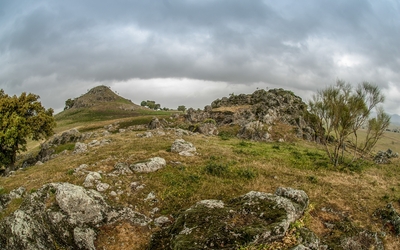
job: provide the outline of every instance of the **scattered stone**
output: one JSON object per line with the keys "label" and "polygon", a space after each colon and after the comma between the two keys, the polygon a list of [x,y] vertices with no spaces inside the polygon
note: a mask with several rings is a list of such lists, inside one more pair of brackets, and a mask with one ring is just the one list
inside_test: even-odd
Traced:
{"label": "scattered stone", "polygon": [[374,157],[374,162],[377,164],[388,164],[392,161],[389,160],[392,158],[398,158],[399,154],[398,153],[394,153],[391,149],[386,150],[388,151],[379,151]]}
{"label": "scattered stone", "polygon": [[101,143],[97,140],[94,140],[87,144],[88,147],[93,147],[101,145],[99,144]]}
{"label": "scattered stone", "polygon": [[153,137],[153,136],[152,132],[146,132],[142,134],[139,134],[136,136],[144,138],[149,138]]}
{"label": "scattered stone", "polygon": [[[192,155],[196,152],[196,148],[193,145],[193,144],[182,139],[176,139],[172,145],[171,148],[171,152],[175,152],[185,156],[194,156]],[[182,152],[186,152],[187,153],[182,153]]]}
{"label": "scattered stone", "polygon": [[160,157],[153,157],[155,158],[150,158],[148,161],[140,163],[137,163],[130,166],[130,169],[136,172],[140,172],[145,173],[154,172],[166,166],[166,160]]}
{"label": "scattered stone", "polygon": [[119,175],[129,175],[134,173],[132,171],[127,164],[120,162],[119,162],[115,164],[113,173]]}
{"label": "scattered stone", "polygon": [[77,142],[75,145],[74,151],[73,152],[77,154],[83,153],[87,152],[87,145],[85,143]]}
{"label": "scattered stone", "polygon": [[369,249],[380,250],[384,250],[384,246],[382,240],[379,238],[377,233],[368,231],[365,230],[355,235],[350,237],[346,237],[346,238],[342,240],[341,245],[342,249]]}
{"label": "scattered stone", "polygon": [[394,234],[397,236],[400,236],[400,216],[399,214],[395,209],[392,204],[389,203],[385,208],[376,210],[373,215],[381,219],[385,226],[389,226],[389,229],[392,229]]}
{"label": "scattered stone", "polygon": [[150,192],[144,200],[147,201],[152,201],[156,200],[156,197],[154,193],[152,192]]}
{"label": "scattered stone", "polygon": [[110,185],[106,183],[98,183],[96,186],[97,191],[102,192],[103,192],[109,189],[110,187]]}
{"label": "scattered stone", "polygon": [[154,220],[154,224],[159,227],[164,227],[172,223],[171,221],[168,217],[164,216],[161,216],[155,219]]}
{"label": "scattered stone", "polygon": [[183,151],[178,154],[182,156],[190,157],[194,156],[194,154],[190,152],[186,151]]}
{"label": "scattered stone", "polygon": [[137,191],[143,189],[144,189],[145,185],[143,184],[138,183],[140,182],[132,182],[130,185],[132,191]]}
{"label": "scattered stone", "polygon": [[155,129],[163,128],[164,127],[162,123],[160,122],[158,118],[155,117],[153,118],[152,119],[148,125],[148,129],[152,130]]}
{"label": "scattered stone", "polygon": [[117,195],[118,194],[114,191],[111,191],[110,194],[111,196],[116,197]]}
{"label": "scattered stone", "polygon": [[35,165],[38,166],[40,166],[44,164],[43,162],[39,161],[37,161]]}
{"label": "scattered stone", "polygon": [[81,164],[80,166],[74,169],[74,172],[77,173],[84,171],[88,168],[88,165],[86,164]]}
{"label": "scattered stone", "polygon": [[101,173],[95,172],[89,172],[85,179],[84,183],[83,184],[84,187],[90,187],[94,186],[97,182],[99,180],[102,178],[100,174]]}

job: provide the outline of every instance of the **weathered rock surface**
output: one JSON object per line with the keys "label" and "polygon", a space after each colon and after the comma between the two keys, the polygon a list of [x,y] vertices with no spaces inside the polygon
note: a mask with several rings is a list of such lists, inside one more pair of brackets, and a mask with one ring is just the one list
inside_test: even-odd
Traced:
{"label": "weathered rock surface", "polygon": [[150,172],[154,172],[166,166],[166,160],[160,157],[153,157],[155,158],[150,158],[148,161],[131,165],[130,168],[133,171],[138,172],[142,172],[146,173]]}
{"label": "weathered rock surface", "polygon": [[376,210],[374,214],[376,216],[382,220],[382,222],[393,229],[393,233],[398,236],[400,235],[400,216],[398,212],[395,209],[392,204],[389,203],[385,208]]}
{"label": "weathered rock surface", "polygon": [[74,151],[73,152],[77,154],[83,153],[87,152],[88,149],[87,144],[79,142],[78,141],[75,145]]}
{"label": "weathered rock surface", "polygon": [[[203,111],[199,110],[189,109],[185,116],[187,122],[194,124],[201,123],[208,119],[212,119],[216,122],[217,126],[226,125],[238,125],[243,128],[240,137],[248,139],[266,140],[270,138],[266,133],[275,133],[274,128],[278,129],[277,133],[282,128],[273,126],[277,124],[281,123],[291,127],[294,135],[300,138],[308,140],[317,140],[319,128],[315,128],[309,117],[307,106],[300,97],[296,96],[292,92],[281,89],[272,89],[267,91],[262,89],[256,91],[252,94],[231,95],[229,98],[225,97],[214,101],[210,106],[206,106]],[[250,133],[249,129],[254,129],[255,121],[263,124],[264,126],[258,125],[258,127],[264,127],[261,134]],[[274,138],[278,140],[282,138]]]}
{"label": "weathered rock surface", "polygon": [[82,187],[73,185],[68,183],[52,183],[44,186],[40,189],[25,198],[20,208],[4,219],[0,223],[0,249],[75,249],[94,249],[94,241],[96,238],[96,231],[98,227],[106,223],[113,223],[122,219],[141,226],[146,225],[152,221],[145,216],[133,211],[129,208],[115,209],[107,204],[101,194],[94,190],[87,190]]}
{"label": "weathered rock surface", "polygon": [[388,151],[379,151],[374,157],[374,162],[377,164],[387,164],[391,162],[390,159],[393,158],[398,158],[399,154],[398,153],[394,153],[391,149],[386,150]]}
{"label": "weathered rock surface", "polygon": [[161,120],[161,121],[157,118],[154,117],[150,122],[148,125],[148,129],[152,129],[151,130],[155,129],[159,129],[165,127],[165,125],[168,123],[164,120]]}
{"label": "weathered rock surface", "polygon": [[196,152],[196,148],[193,145],[193,144],[182,139],[176,139],[172,145],[171,148],[171,152],[179,153],[180,155],[187,156],[191,156]]}
{"label": "weathered rock surface", "polygon": [[176,219],[172,225],[163,229],[159,232],[153,235],[150,244],[149,249],[237,249],[242,245],[251,243],[260,244],[282,239],[287,231],[290,224],[300,218],[308,205],[308,197],[304,191],[287,188],[280,188],[275,195],[253,191],[231,200],[227,203],[217,200],[208,200],[200,201],[190,208],[178,215]]}

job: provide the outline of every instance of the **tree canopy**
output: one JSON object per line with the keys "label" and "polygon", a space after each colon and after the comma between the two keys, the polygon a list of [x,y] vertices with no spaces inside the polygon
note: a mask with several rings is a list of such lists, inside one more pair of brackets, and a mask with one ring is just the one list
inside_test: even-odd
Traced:
{"label": "tree canopy", "polygon": [[[338,80],[335,86],[331,86],[318,92],[309,103],[311,113],[316,117],[318,117],[319,127],[323,127],[325,134],[321,135],[327,152],[335,167],[343,161],[343,153],[346,147],[346,143],[350,143],[355,149],[355,157],[357,152],[363,155],[370,152],[376,143],[390,123],[390,116],[385,113],[382,108],[377,106],[385,100],[378,87],[368,82],[363,82],[354,90],[351,85],[339,80]],[[358,130],[364,126],[367,126],[367,131],[365,141],[360,144],[358,140]],[[370,118],[373,109],[376,109],[377,116],[374,118]],[[334,148],[328,147],[328,142],[332,142]],[[354,138],[349,137],[353,134]]]}
{"label": "tree canopy", "polygon": [[39,96],[31,93],[27,94],[24,92],[19,97],[15,96],[8,96],[1,88],[0,93],[0,166],[10,167],[15,163],[17,153],[21,151],[26,151],[27,139],[37,140],[48,137],[53,134],[53,129],[55,126],[55,122],[53,116],[53,109],[45,109],[38,100]]}

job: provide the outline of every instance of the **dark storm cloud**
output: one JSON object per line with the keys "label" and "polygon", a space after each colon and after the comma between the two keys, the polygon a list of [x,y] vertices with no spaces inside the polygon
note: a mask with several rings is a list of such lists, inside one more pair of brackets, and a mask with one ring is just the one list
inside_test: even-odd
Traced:
{"label": "dark storm cloud", "polygon": [[[201,1],[50,1],[1,1],[0,9],[0,86],[8,92],[17,93],[23,91],[39,93],[44,103],[56,108],[63,107],[63,100],[80,95],[89,88],[102,84],[109,84],[119,88],[134,79],[152,79],[186,79],[197,84],[215,82],[216,87],[222,82],[228,83],[223,88],[239,88],[234,85],[254,87],[256,83],[287,88],[304,93],[309,93],[317,89],[334,83],[337,78],[356,83],[366,80],[379,84],[383,90],[390,94],[399,89],[400,52],[397,44],[400,39],[400,4],[395,1],[241,1],[235,0]],[[388,112],[400,112],[396,103],[389,94],[387,105]],[[138,83],[131,83],[131,88],[139,87]],[[176,84],[185,84],[185,81],[176,81]],[[51,95],[56,91],[60,96]]]}

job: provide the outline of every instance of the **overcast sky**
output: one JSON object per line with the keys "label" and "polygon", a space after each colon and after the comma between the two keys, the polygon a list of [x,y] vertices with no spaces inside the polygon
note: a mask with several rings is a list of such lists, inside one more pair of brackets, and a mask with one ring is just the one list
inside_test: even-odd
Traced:
{"label": "overcast sky", "polygon": [[62,110],[67,99],[78,97],[92,87],[105,84],[124,97],[138,104],[143,100],[154,100],[164,107],[175,108],[179,105],[201,109],[216,99],[230,94],[251,93],[258,88],[282,88],[291,90],[307,101],[315,91],[334,84],[338,78],[355,85],[363,81],[368,81],[379,85],[386,97],[385,112],[400,114],[400,4],[398,0],[307,0],[252,1],[224,0],[188,0],[184,1],[166,0],[127,1],[77,0],[60,1],[42,0],[0,0],[0,86],[9,95],[31,92],[40,95],[42,104],[58,111]]}

